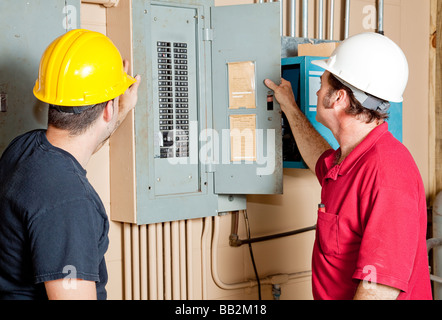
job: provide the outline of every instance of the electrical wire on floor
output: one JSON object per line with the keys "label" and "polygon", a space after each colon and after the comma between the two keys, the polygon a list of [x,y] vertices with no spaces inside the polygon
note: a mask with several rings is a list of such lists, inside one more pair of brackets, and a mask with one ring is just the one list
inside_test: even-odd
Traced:
{"label": "electrical wire on floor", "polygon": [[[261,295],[261,288],[260,279],[257,270],[253,253],[252,244],[250,243],[248,243],[250,254],[253,266],[256,279],[258,288],[258,292],[259,300],[262,300]],[[251,234],[249,222],[247,212],[247,210],[244,210],[244,216],[247,233],[249,241],[251,238]]]}

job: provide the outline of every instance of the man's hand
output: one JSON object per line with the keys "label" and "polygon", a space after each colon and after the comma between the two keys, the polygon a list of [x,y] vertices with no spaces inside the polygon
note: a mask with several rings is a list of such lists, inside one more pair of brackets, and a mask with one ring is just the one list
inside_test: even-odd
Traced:
{"label": "man's hand", "polygon": [[[137,102],[138,96],[138,89],[141,79],[140,75],[135,76],[136,82],[129,87],[124,94],[119,97],[118,103],[119,107],[118,119],[117,128],[121,124],[126,117],[129,112],[134,108]],[[129,69],[129,62],[126,60],[123,61],[124,70],[127,74]]]}
{"label": "man's hand", "polygon": [[301,111],[297,105],[290,82],[283,79],[281,79],[281,85],[276,85],[273,81],[266,79],[264,84],[274,91],[275,97],[281,106],[282,110],[285,114],[289,123],[297,145],[303,159],[313,173],[315,173],[316,164],[321,155],[327,150],[331,148],[325,139],[320,135]]}
{"label": "man's hand", "polygon": [[272,81],[270,79],[266,79],[264,83],[270,89],[274,91],[274,96],[281,106],[282,111],[286,114],[293,110],[293,108],[298,107],[296,102],[290,82],[284,79],[281,79],[281,85],[277,85]]}

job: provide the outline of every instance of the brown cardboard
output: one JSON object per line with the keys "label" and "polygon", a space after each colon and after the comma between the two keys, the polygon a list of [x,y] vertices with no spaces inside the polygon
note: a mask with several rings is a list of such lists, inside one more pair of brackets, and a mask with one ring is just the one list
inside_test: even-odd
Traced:
{"label": "brown cardboard", "polygon": [[338,46],[340,42],[325,42],[327,43],[313,44],[309,43],[305,44],[299,44],[298,47],[298,56],[312,56],[329,57]]}

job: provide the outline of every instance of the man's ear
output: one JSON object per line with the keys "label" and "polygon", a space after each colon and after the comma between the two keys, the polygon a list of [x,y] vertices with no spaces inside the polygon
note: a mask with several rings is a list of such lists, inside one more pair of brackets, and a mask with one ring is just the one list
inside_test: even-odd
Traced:
{"label": "man's ear", "polygon": [[348,102],[347,102],[349,98],[348,95],[347,91],[343,89],[341,89],[336,91],[333,97],[333,107],[340,106],[345,109],[347,106]]}
{"label": "man's ear", "polygon": [[115,101],[111,100],[107,102],[105,107],[103,111],[103,118],[105,122],[111,122],[112,119],[114,114],[114,108],[113,104],[114,102]]}

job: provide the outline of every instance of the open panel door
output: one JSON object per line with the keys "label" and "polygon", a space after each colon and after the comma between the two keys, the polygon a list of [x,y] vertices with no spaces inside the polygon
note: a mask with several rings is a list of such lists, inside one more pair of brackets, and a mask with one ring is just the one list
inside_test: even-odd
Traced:
{"label": "open panel door", "polygon": [[264,85],[264,80],[268,78],[279,84],[281,72],[280,2],[259,4],[212,7],[213,44],[212,48],[213,118],[214,128],[219,138],[219,157],[215,160],[215,194],[282,194],[282,158],[281,117],[280,107],[274,100],[273,104],[268,102],[269,89]]}

